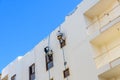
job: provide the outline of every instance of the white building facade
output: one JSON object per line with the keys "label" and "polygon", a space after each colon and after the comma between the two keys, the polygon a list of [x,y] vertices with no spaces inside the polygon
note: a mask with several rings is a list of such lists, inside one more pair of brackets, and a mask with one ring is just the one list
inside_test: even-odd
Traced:
{"label": "white building facade", "polygon": [[1,80],[6,80],[120,80],[120,0],[83,0],[77,7],[74,12],[67,16],[66,17],[64,23],[50,34],[47,38],[42,41],[37,45],[30,51],[23,56],[18,57],[17,59],[12,62],[2,70]]}

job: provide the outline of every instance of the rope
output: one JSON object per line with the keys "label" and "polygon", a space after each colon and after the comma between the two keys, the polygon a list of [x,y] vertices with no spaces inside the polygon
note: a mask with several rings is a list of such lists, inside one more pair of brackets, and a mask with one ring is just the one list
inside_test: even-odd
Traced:
{"label": "rope", "polygon": [[[38,70],[37,70],[35,62],[36,63],[37,62],[36,58],[36,54],[34,49],[33,51],[34,57],[34,63],[32,64],[35,64],[35,69],[35,73],[37,73]],[[36,75],[35,76],[35,80],[37,80],[36,77]],[[32,50],[31,49],[31,51],[32,51]]]}
{"label": "rope", "polygon": [[61,31],[61,24],[59,27],[59,31]]}
{"label": "rope", "polygon": [[[49,33],[48,40],[48,48],[50,45],[50,35]],[[49,80],[51,79],[50,69],[48,70]]]}
{"label": "rope", "polygon": [[[67,69],[66,64],[67,66],[67,60],[66,62],[64,50],[62,47],[63,58],[64,62],[64,68]],[[69,80],[68,77],[65,79]]]}
{"label": "rope", "polygon": [[[64,50],[62,47],[63,58],[64,64],[65,70],[66,68],[66,62]],[[61,26],[59,26],[59,30],[61,33]]]}
{"label": "rope", "polygon": [[64,64],[65,70],[66,68],[66,62],[64,50],[62,47],[63,58]]}
{"label": "rope", "polygon": [[48,70],[49,80],[51,79],[50,69]]}
{"label": "rope", "polygon": [[[67,66],[67,61],[66,61],[64,49],[62,47],[63,58],[64,64],[64,68],[67,69],[66,64]],[[59,26],[59,31],[61,31],[61,26]],[[69,80],[68,77],[65,79]]]}
{"label": "rope", "polygon": [[48,48],[50,45],[50,35],[49,33],[48,40]]}

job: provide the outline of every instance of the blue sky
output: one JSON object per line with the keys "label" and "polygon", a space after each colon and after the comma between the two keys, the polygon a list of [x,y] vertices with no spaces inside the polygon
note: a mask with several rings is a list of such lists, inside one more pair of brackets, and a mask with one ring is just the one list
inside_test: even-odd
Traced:
{"label": "blue sky", "polygon": [[43,39],[51,32],[62,23],[63,23],[64,20],[66,15],[70,13],[81,1],[82,0],[0,0],[0,55],[0,71],[8,64],[12,61],[18,56],[23,55],[27,52],[29,51]]}

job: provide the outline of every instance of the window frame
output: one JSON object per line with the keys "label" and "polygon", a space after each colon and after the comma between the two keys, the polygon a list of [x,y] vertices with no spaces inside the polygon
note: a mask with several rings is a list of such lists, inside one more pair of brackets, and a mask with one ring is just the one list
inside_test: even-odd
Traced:
{"label": "window frame", "polygon": [[70,72],[69,68],[66,68],[63,72],[63,73],[64,78],[68,78],[66,77],[70,76]]}
{"label": "window frame", "polygon": [[[46,71],[47,71],[53,67],[54,66],[53,61],[53,53],[51,54],[46,54],[45,57],[46,67]],[[47,59],[51,59],[49,58],[51,55],[52,59],[50,60]]]}
{"label": "window frame", "polygon": [[[35,77],[35,63],[33,63],[29,68],[29,80],[32,80],[31,77],[33,74]],[[34,70],[33,71],[33,69],[34,69]]]}

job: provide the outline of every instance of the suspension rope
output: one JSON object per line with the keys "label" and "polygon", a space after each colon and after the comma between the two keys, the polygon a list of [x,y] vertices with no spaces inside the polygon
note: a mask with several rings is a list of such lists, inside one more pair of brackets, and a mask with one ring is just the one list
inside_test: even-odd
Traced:
{"label": "suspension rope", "polygon": [[61,31],[61,24],[59,27],[59,31]]}
{"label": "suspension rope", "polygon": [[[64,64],[64,68],[67,69],[67,65],[66,67],[67,63],[65,56],[65,53],[63,47],[61,48],[62,50],[63,58]],[[59,31],[61,32],[61,24],[59,27]],[[65,79],[69,80],[68,77]]]}
{"label": "suspension rope", "polygon": [[[50,45],[50,35],[49,33],[48,40],[48,48]],[[50,69],[48,69],[49,80],[51,79]]]}
{"label": "suspension rope", "polygon": [[[67,65],[66,67],[67,64],[67,61],[66,61],[64,49],[62,48],[63,57],[64,63],[64,68],[67,69]],[[69,80],[68,77],[65,79]]]}
{"label": "suspension rope", "polygon": [[[33,50],[34,58],[35,69],[35,73],[37,73],[38,70],[37,70],[35,62],[36,63],[37,62],[36,58],[36,54],[35,50]],[[35,78],[36,80],[36,76],[35,74]]]}
{"label": "suspension rope", "polygon": [[[64,66],[66,70],[66,65],[67,63],[65,57],[64,49],[62,47],[61,49],[62,49],[63,56]],[[59,26],[59,30],[61,33],[61,26]]]}
{"label": "suspension rope", "polygon": [[66,65],[67,63],[65,57],[64,49],[62,48],[63,57],[64,65],[64,66],[66,70]]}
{"label": "suspension rope", "polygon": [[48,48],[50,45],[50,35],[49,33],[48,40]]}
{"label": "suspension rope", "polygon": [[49,80],[51,79],[50,69],[48,70]]}

